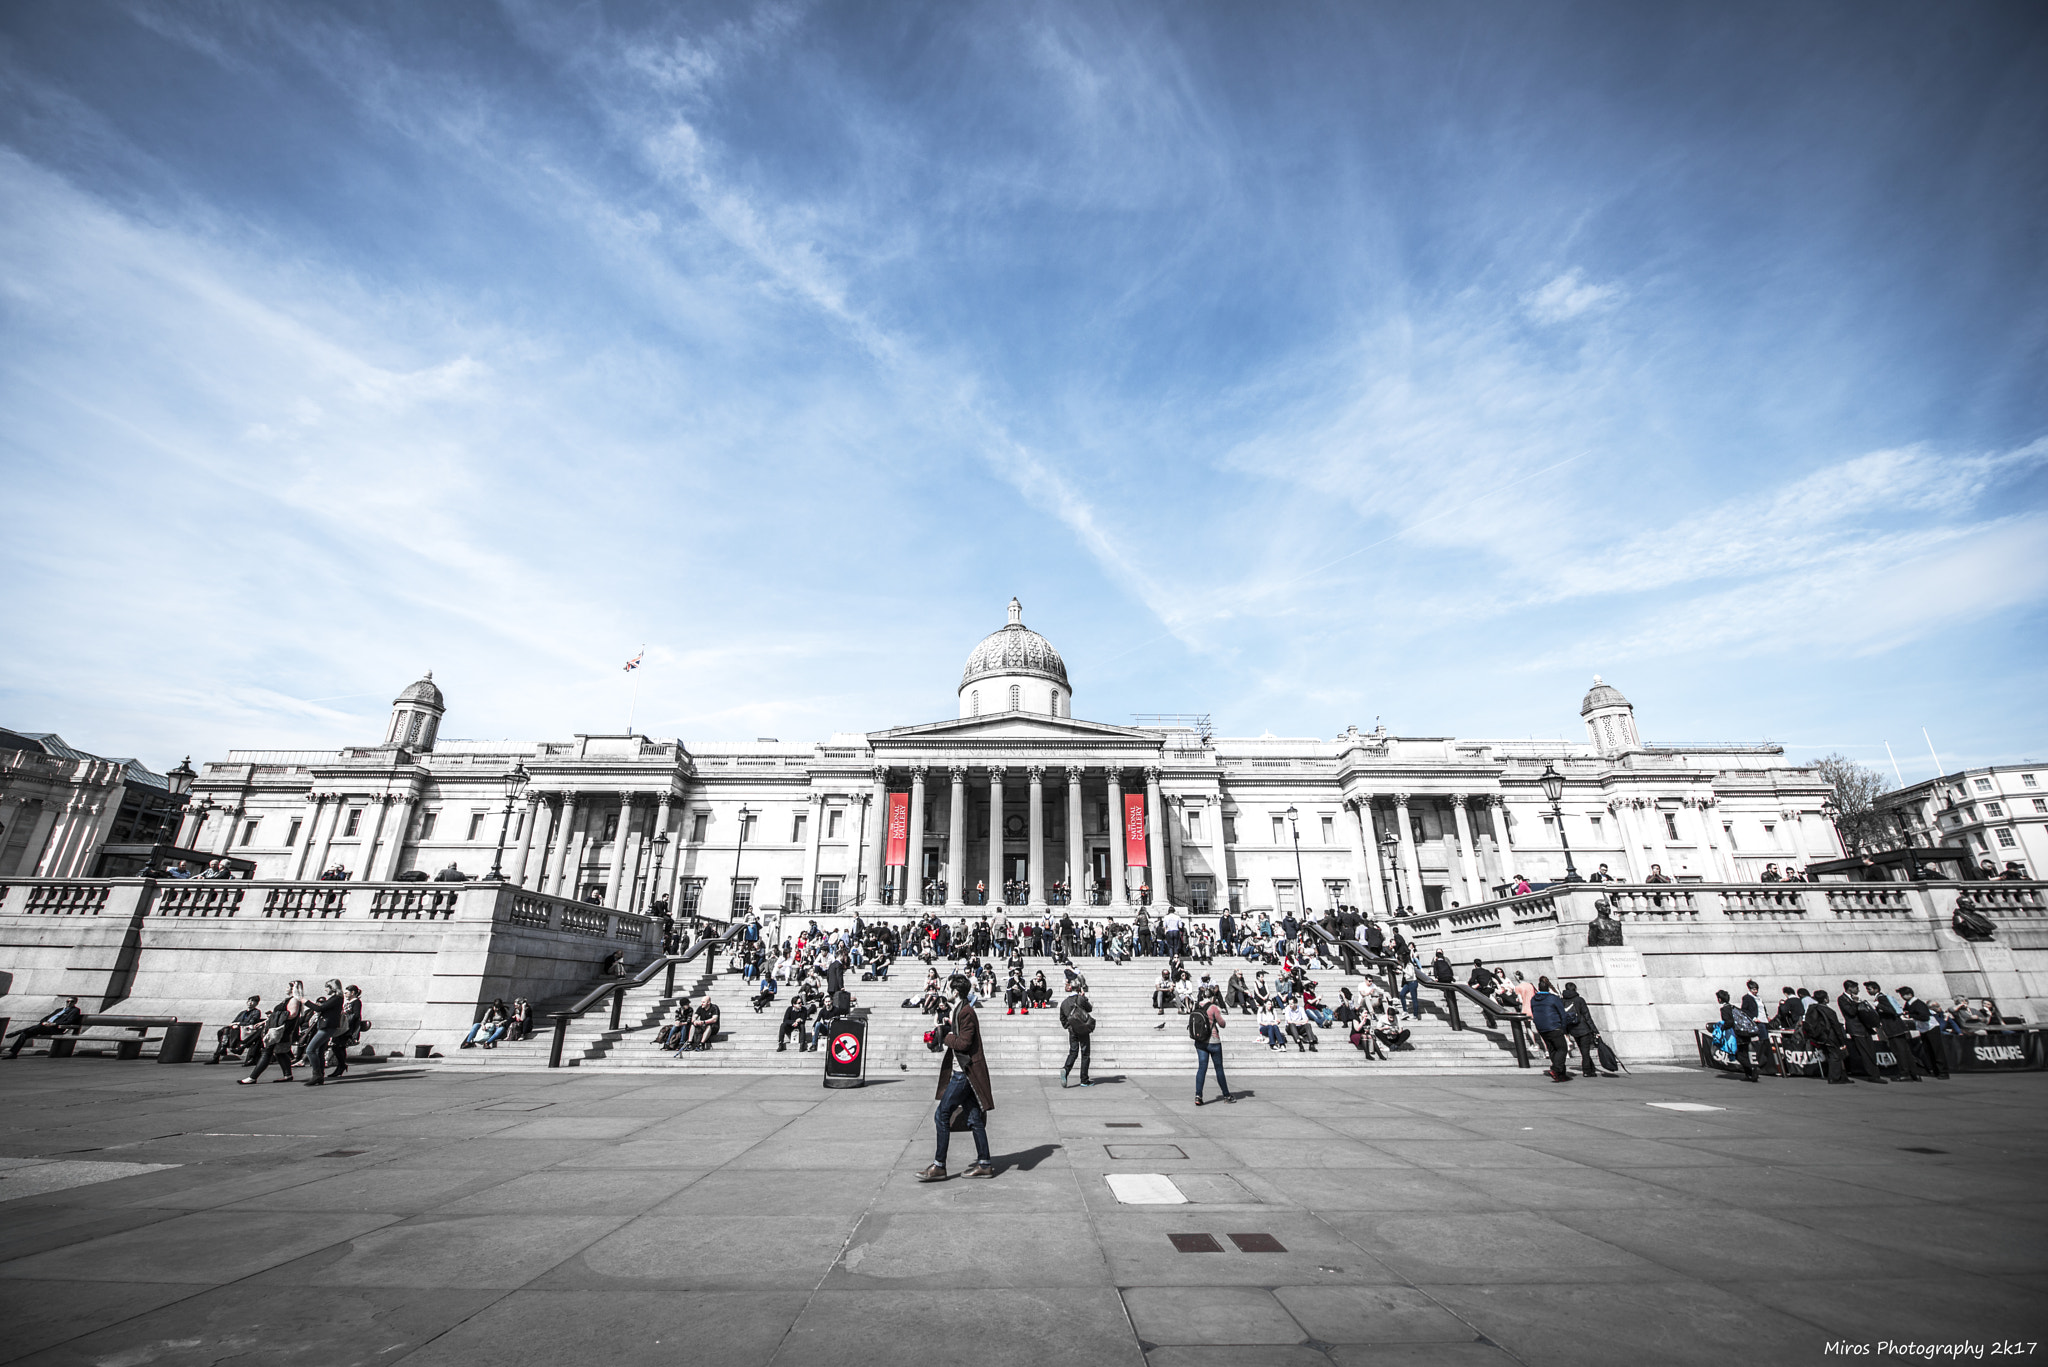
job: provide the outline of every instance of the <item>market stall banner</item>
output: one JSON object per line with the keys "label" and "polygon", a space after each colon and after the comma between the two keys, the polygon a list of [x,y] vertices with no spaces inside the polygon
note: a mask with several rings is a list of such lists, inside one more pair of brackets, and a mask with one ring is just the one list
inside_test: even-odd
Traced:
{"label": "market stall banner", "polygon": [[907,866],[907,855],[909,816],[909,792],[891,792],[887,794],[888,803],[886,863],[891,866]]}
{"label": "market stall banner", "polygon": [[1145,796],[1141,794],[1126,794],[1124,798],[1124,828],[1126,843],[1126,865],[1137,869],[1149,866],[1145,807]]}

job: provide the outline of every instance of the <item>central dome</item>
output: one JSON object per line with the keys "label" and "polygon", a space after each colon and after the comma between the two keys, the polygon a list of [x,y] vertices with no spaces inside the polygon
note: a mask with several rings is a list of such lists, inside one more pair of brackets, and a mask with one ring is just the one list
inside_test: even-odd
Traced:
{"label": "central dome", "polygon": [[1010,600],[1008,625],[983,639],[968,656],[958,691],[961,717],[1008,712],[1022,712],[1071,717],[1071,690],[1064,662],[1051,643],[1022,624],[1020,601]]}
{"label": "central dome", "polygon": [[1044,678],[1068,687],[1068,676],[1061,656],[1045,638],[1021,624],[1021,603],[1013,597],[1009,606],[1010,622],[1002,629],[989,635],[970,653],[963,671],[962,686],[986,677],[1019,674]]}

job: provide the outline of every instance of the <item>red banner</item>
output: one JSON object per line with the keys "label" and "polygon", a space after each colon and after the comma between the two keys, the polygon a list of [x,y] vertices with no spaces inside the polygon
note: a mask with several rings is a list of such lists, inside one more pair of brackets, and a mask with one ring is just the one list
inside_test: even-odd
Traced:
{"label": "red banner", "polygon": [[891,792],[887,794],[888,800],[887,837],[885,863],[890,866],[907,867],[907,855],[910,795],[906,792]]}
{"label": "red banner", "polygon": [[1128,867],[1149,867],[1145,805],[1146,800],[1144,794],[1125,794],[1124,799],[1124,828],[1126,843],[1126,863]]}

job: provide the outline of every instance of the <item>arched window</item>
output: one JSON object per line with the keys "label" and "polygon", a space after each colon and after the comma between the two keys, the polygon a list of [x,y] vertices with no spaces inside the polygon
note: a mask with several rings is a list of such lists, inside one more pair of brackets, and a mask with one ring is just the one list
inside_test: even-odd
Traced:
{"label": "arched window", "polygon": [[1056,717],[1061,715],[1060,710],[1061,698],[1059,690],[1055,688],[1051,692],[1051,715]]}
{"label": "arched window", "polygon": [[1009,686],[1009,710],[1014,711],[1021,710],[1021,686],[1014,684]]}
{"label": "arched window", "polygon": [[978,716],[980,713],[980,708],[979,689],[970,690],[970,715]]}

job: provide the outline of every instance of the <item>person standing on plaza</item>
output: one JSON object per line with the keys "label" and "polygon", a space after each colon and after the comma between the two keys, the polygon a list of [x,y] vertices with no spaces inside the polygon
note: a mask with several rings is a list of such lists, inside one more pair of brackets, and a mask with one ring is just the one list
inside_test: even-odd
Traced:
{"label": "person standing on plaza", "polygon": [[1077,976],[1069,981],[1067,994],[1059,1009],[1060,1022],[1069,1035],[1070,1045],[1061,1073],[1061,1085],[1064,1090],[1077,1058],[1080,1063],[1082,1087],[1090,1086],[1091,1035],[1095,1025],[1091,1004],[1087,996],[1085,979]]}
{"label": "person standing on plaza", "polygon": [[1837,1004],[1850,1051],[1861,1065],[1869,1080],[1882,1084],[1889,1081],[1883,1077],[1872,1040],[1877,1030],[1878,1020],[1875,1008],[1866,1000],[1860,997],[1858,984],[1852,980],[1845,980]]}
{"label": "person standing on plaza", "polygon": [[1800,1027],[1801,1032],[1809,1043],[1822,1054],[1826,1081],[1830,1084],[1848,1084],[1853,1081],[1847,1077],[1844,1060],[1848,1043],[1848,1036],[1841,1021],[1829,1005],[1824,990],[1815,990],[1808,995]]}
{"label": "person standing on plaza", "polygon": [[1732,1044],[1732,1052],[1739,1063],[1745,1080],[1753,1083],[1759,1081],[1752,1052],[1760,1029],[1751,1015],[1731,1003],[1727,990],[1716,990],[1720,1023],[1725,1027]]}
{"label": "person standing on plaza", "polygon": [[1754,979],[1745,983],[1746,990],[1738,1003],[1742,1011],[1756,1023],[1757,1033],[1755,1041],[1759,1066],[1776,1073],[1777,1069],[1773,1057],[1769,1030],[1772,1012],[1766,1008],[1759,985]]}
{"label": "person standing on plaza", "polygon": [[273,1008],[267,1019],[262,1041],[263,1051],[251,1074],[238,1080],[239,1085],[253,1085],[273,1061],[279,1066],[282,1081],[291,1081],[290,1066],[294,1048],[305,1013],[302,983],[295,981],[290,983],[283,997]]}
{"label": "person standing on plaza", "polygon": [[1213,1063],[1222,1100],[1232,1103],[1235,1099],[1228,1086],[1223,1064],[1221,1035],[1225,1027],[1225,1013],[1215,1001],[1210,1000],[1188,1014],[1188,1030],[1198,1056],[1197,1076],[1195,1082],[1195,1105],[1204,1105],[1203,1093],[1208,1070]]}
{"label": "person standing on plaza", "polygon": [[973,1135],[977,1157],[963,1172],[963,1177],[994,1177],[986,1133],[986,1114],[993,1109],[993,1098],[977,1016],[969,1001],[971,984],[965,975],[955,973],[948,982],[952,1003],[950,1021],[940,1021],[933,1036],[944,1049],[937,1090],[935,1157],[933,1163],[917,1175],[920,1183],[948,1180],[946,1163],[950,1136],[950,1113],[963,1107],[965,1123]]}
{"label": "person standing on plaza", "polygon": [[340,979],[327,980],[323,994],[309,1004],[309,1015],[312,1031],[307,1041],[304,1056],[315,1074],[304,1085],[315,1086],[324,1085],[329,1045],[341,1037],[346,999]]}
{"label": "person standing on plaza", "polygon": [[1569,1025],[1568,1013],[1562,1001],[1555,993],[1547,976],[1541,976],[1538,981],[1535,993],[1531,1001],[1531,1016],[1536,1030],[1547,1048],[1551,1062],[1549,1074],[1554,1082],[1568,1082],[1572,1080],[1569,1063],[1568,1029]]}
{"label": "person standing on plaza", "polygon": [[1863,986],[1877,1016],[1881,1045],[1892,1053],[1906,1080],[1916,1082],[1920,1080],[1920,1071],[1911,1042],[1912,1027],[1910,1019],[1905,1015],[1903,1002],[1883,992],[1877,981],[1866,981]]}

